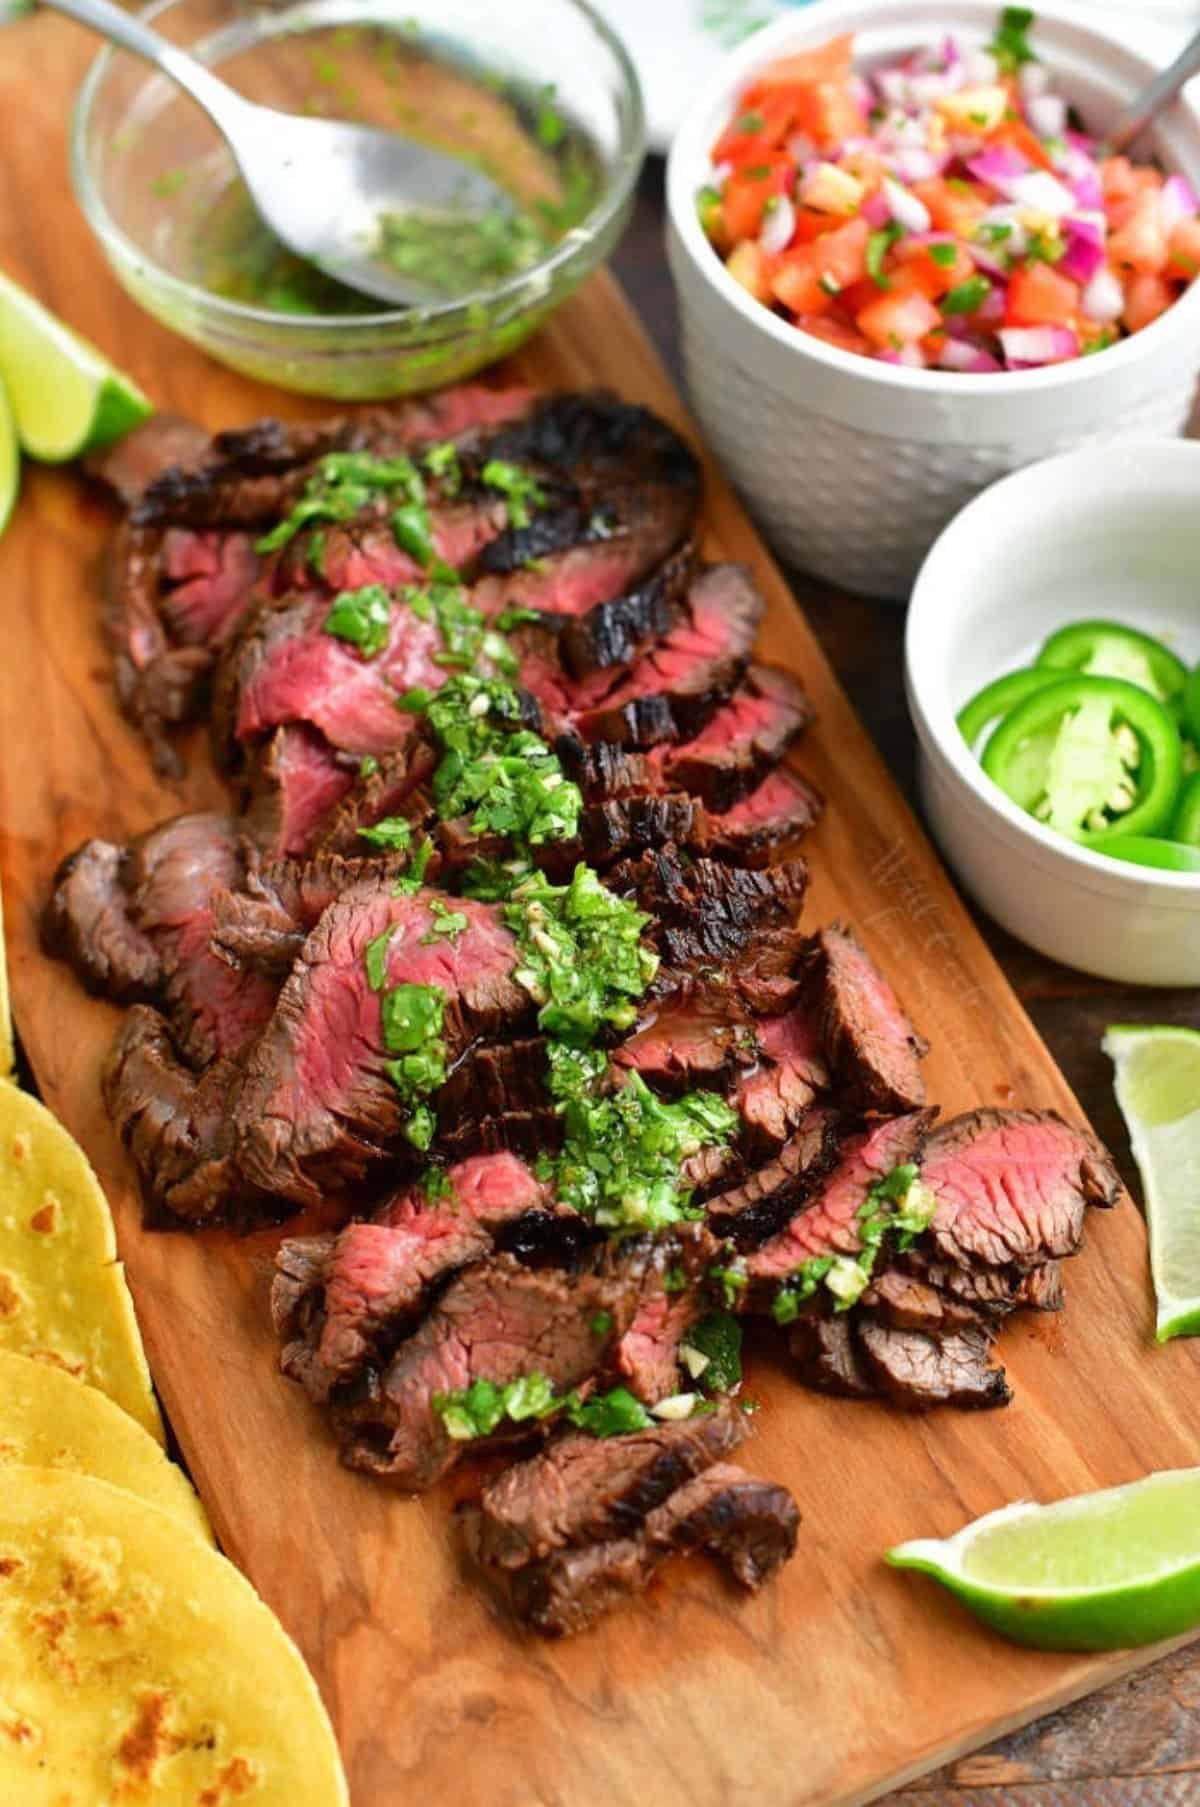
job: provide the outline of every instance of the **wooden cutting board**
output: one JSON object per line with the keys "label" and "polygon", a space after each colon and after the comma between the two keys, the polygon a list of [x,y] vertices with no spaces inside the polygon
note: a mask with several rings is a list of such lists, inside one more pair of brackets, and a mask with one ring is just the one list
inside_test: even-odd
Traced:
{"label": "wooden cutting board", "polygon": [[[68,473],[29,470],[17,518],[0,546],[3,637],[0,661],[0,844],[17,1023],[43,1095],[87,1148],[110,1197],[158,1388],[223,1544],[277,1611],[312,1665],[338,1728],[357,1807],[453,1800],[462,1807],[793,1807],[860,1802],[1099,1685],[1155,1652],[1089,1658],[1028,1653],[990,1637],[932,1584],[885,1569],[880,1552],[900,1538],[955,1531],[967,1518],[1019,1497],[1047,1499],[1200,1460],[1200,1351],[1183,1343],[1154,1348],[1145,1236],[1132,1204],[1091,1222],[1086,1250],[1070,1267],[1065,1318],[1017,1321],[1000,1342],[1017,1398],[1005,1412],[914,1417],[806,1394],[768,1350],[752,1353],[748,1392],[763,1403],[747,1464],[792,1486],[805,1516],[797,1558],[757,1600],[736,1598],[703,1563],[676,1566],[643,1602],[574,1643],[552,1646],[520,1638],[460,1571],[449,1489],[413,1503],[340,1469],[320,1418],[278,1374],[263,1301],[274,1238],[144,1234],[128,1167],[99,1104],[98,1069],[118,1012],[85,997],[68,971],[39,953],[36,921],[55,862],[89,833],[122,840],[169,814],[221,798],[198,738],[187,782],[162,785],[114,706],[97,613],[97,569],[111,519]],[[976,1103],[1077,1108],[829,671],[800,611],[727,486],[709,470],[708,551],[749,561],[771,604],[761,650],[804,677],[820,715],[797,761],[830,797],[829,815],[809,844],[815,873],[809,922],[845,915],[857,924],[931,1042],[930,1091],[949,1114]],[[118,292],[66,190],[64,118],[90,47],[67,25],[43,16],[0,33],[0,264],[126,365],[159,403],[219,426],[319,410],[236,379],[155,326]],[[512,373],[548,386],[608,383],[693,431],[619,292],[599,276],[520,357]]]}

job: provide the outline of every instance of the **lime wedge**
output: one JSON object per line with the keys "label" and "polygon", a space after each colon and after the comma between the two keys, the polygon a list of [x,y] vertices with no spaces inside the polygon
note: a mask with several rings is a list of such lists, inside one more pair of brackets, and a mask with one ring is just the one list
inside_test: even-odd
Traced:
{"label": "lime wedge", "polygon": [[1200,1334],[1200,1032],[1181,1027],[1118,1025],[1108,1028],[1103,1045],[1115,1064],[1115,1093],[1126,1122],[1142,1182],[1150,1242],[1151,1266],[1157,1301],[1157,1338],[1161,1343],[1178,1336]]}
{"label": "lime wedge", "polygon": [[0,379],[0,534],[4,531],[15,505],[20,483],[20,448],[12,410],[4,383]]}
{"label": "lime wedge", "polygon": [[107,444],[149,416],[152,411],[149,401],[130,380],[114,370],[99,352],[47,312],[34,298],[0,273],[0,372],[8,391],[20,443],[31,456],[49,462],[61,462]]}
{"label": "lime wedge", "polygon": [[1200,1468],[1157,1473],[1128,1485],[1073,1497],[1051,1505],[1017,1504],[989,1513],[946,1540],[914,1540],[891,1549],[885,1559],[894,1566],[922,1571],[939,1580],[985,1623],[1013,1641],[1056,1650],[1101,1650],[1153,1643],[1200,1626]]}

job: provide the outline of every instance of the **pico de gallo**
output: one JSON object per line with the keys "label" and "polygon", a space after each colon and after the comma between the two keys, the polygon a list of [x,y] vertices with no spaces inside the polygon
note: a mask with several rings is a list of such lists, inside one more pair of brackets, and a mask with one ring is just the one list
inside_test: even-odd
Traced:
{"label": "pico de gallo", "polygon": [[846,350],[912,368],[983,374],[1048,366],[1101,350],[1158,319],[1200,270],[1200,204],[1186,180],[1121,156],[1106,156],[1063,97],[1030,42],[1033,13],[1008,7],[986,50],[953,39],[865,75],[852,68],[852,35],[786,57],[757,74],[712,150],[712,178],[698,196],[700,223],[731,274],[754,297],[801,330]]}
{"label": "pico de gallo", "polygon": [[1200,665],[1190,672],[1171,648],[1137,629],[1104,619],[1072,623],[1049,636],[1030,665],[993,680],[966,704],[957,717],[958,728],[994,783],[1037,820],[1080,844],[1115,858],[1168,870],[1200,872]]}

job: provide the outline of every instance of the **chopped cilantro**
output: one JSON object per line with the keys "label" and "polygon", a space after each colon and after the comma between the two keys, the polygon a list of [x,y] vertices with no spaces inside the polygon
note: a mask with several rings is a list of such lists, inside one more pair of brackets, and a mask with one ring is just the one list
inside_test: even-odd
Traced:
{"label": "chopped cilantro", "polygon": [[667,1294],[681,1294],[687,1287],[687,1275],[681,1264],[675,1263],[668,1269],[664,1281],[664,1289]]}
{"label": "chopped cilantro", "polygon": [[379,771],[379,759],[373,755],[365,755],[360,760],[358,769],[360,777],[368,777]]}
{"label": "chopped cilantro", "polygon": [[432,1165],[425,1170],[420,1182],[421,1188],[427,1200],[433,1202],[443,1199],[456,1197],[455,1188],[446,1168],[436,1165]]}
{"label": "chopped cilantro", "polygon": [[749,1283],[749,1278],[744,1265],[738,1258],[725,1265],[714,1265],[708,1269],[708,1279],[716,1283],[721,1291],[727,1308],[732,1309],[738,1302]]}
{"label": "chopped cilantro", "polygon": [[519,721],[521,707],[517,692],[499,680],[485,680],[463,674],[452,677],[435,696],[425,692],[418,703],[413,692],[397,700],[401,709],[424,709],[442,753],[431,784],[438,815],[445,821],[468,815],[474,832],[504,834],[519,848],[574,837],[583,805],[579,788],[565,778],[559,758],[539,735],[509,724]]}
{"label": "chopped cilantro", "polygon": [[954,245],[941,242],[937,242],[927,245],[928,253],[932,261],[940,267],[947,268],[954,264],[957,254],[957,249]]}
{"label": "chopped cilantro", "polygon": [[991,292],[992,285],[987,278],[980,274],[975,274],[962,283],[951,289],[943,297],[940,304],[944,314],[956,315],[975,312]]}
{"label": "chopped cilantro", "polygon": [[890,279],[883,273],[883,261],[887,253],[903,234],[903,228],[893,221],[886,226],[872,231],[868,238],[866,250],[866,265],[868,274],[881,289],[890,288]]}
{"label": "chopped cilantro", "polygon": [[432,839],[426,838],[417,849],[409,863],[407,870],[393,885],[393,895],[412,895],[423,886],[427,869],[435,849]]}
{"label": "chopped cilantro", "polygon": [[388,952],[395,925],[391,923],[385,930],[368,942],[364,954],[364,962],[370,987],[375,991],[381,991],[385,985],[388,959]]}
{"label": "chopped cilantro", "polygon": [[444,441],[429,447],[423,455],[422,461],[428,473],[438,481],[447,497],[456,495],[461,487],[462,478],[457,447],[453,441]]}
{"label": "chopped cilantro", "polygon": [[444,1017],[445,995],[438,986],[404,983],[384,992],[381,998],[381,1015],[384,1047],[397,1058],[385,1063],[385,1070],[404,1100],[417,1102],[439,1087],[446,1078],[446,1046],[441,1037]]}
{"label": "chopped cilantro", "polygon": [[1025,63],[1038,60],[1028,41],[1027,33],[1034,22],[1034,12],[1029,8],[1009,6],[1004,8],[995,35],[988,48],[995,59],[1002,74],[1012,75]]}
{"label": "chopped cilantro", "polygon": [[302,529],[315,521],[349,521],[378,495],[399,490],[409,502],[424,503],[424,484],[413,462],[405,456],[385,460],[363,452],[326,454],[306,483],[303,496],[274,528],[255,542],[258,553],[273,552],[288,544]]}
{"label": "chopped cilantro", "polygon": [[380,584],[370,584],[354,590],[343,591],[336,595],[331,608],[323,623],[325,632],[354,644],[368,657],[373,657],[386,646],[389,634],[392,600],[386,589]]}
{"label": "chopped cilantro", "polygon": [[693,1351],[703,1359],[703,1367],[697,1362],[694,1378],[700,1380],[706,1391],[731,1392],[740,1384],[742,1378],[741,1351],[743,1337],[740,1325],[728,1310],[714,1310],[688,1331],[684,1346],[684,1359],[690,1367],[686,1351]]}
{"label": "chopped cilantro", "polygon": [[433,896],[428,903],[433,921],[430,928],[421,938],[421,945],[430,945],[441,939],[446,939],[452,942],[469,927],[469,920],[464,912],[448,910],[439,898]]}
{"label": "chopped cilantro", "polygon": [[505,1418],[517,1423],[545,1417],[564,1403],[555,1397],[553,1386],[545,1375],[536,1371],[502,1385],[479,1377],[466,1389],[434,1394],[431,1401],[432,1407],[442,1419],[449,1437],[457,1441],[467,1441],[491,1435]]}
{"label": "chopped cilantro", "polygon": [[618,1385],[605,1394],[593,1396],[585,1401],[573,1394],[567,1402],[566,1415],[574,1426],[598,1437],[606,1437],[623,1434],[646,1428],[651,1422],[649,1413],[627,1388]]}
{"label": "chopped cilantro", "polygon": [[393,535],[398,545],[423,567],[431,566],[435,555],[435,548],[432,541],[428,509],[423,502],[411,501],[403,504],[392,513],[391,524]]}
{"label": "chopped cilantro", "polygon": [[762,130],[765,122],[764,117],[759,111],[748,111],[736,121],[735,129],[739,134],[752,135]]}
{"label": "chopped cilantro", "polygon": [[502,493],[506,500],[508,526],[517,529],[528,527],[531,519],[531,507],[541,506],[546,496],[535,478],[512,463],[492,458],[483,466],[481,477],[484,484]]}
{"label": "chopped cilantro", "polygon": [[593,1334],[599,1337],[607,1337],[612,1329],[614,1320],[612,1314],[607,1311],[602,1311],[595,1314],[590,1322],[590,1328]]}
{"label": "chopped cilantro", "polygon": [[547,83],[539,93],[535,132],[539,145],[552,150],[561,143],[566,129],[563,117],[554,103],[557,95],[556,84]]}
{"label": "chopped cilantro", "polygon": [[403,817],[384,817],[375,825],[357,830],[359,836],[373,845],[389,849],[404,850],[410,846],[413,832],[412,824]]}
{"label": "chopped cilantro", "polygon": [[880,1251],[889,1233],[897,1235],[899,1248],[905,1249],[930,1225],[937,1204],[933,1194],[921,1184],[916,1164],[899,1164],[871,1187],[857,1215],[861,1250],[855,1255],[827,1255],[811,1257],[781,1284],[771,1307],[777,1324],[794,1322],[803,1303],[813,1297],[822,1284],[834,1297],[836,1310],[846,1310],[860,1298],[872,1278]]}

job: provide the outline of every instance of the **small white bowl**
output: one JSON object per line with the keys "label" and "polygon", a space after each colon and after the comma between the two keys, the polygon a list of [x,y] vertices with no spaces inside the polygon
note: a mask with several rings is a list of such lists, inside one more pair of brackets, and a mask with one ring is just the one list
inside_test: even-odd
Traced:
{"label": "small white bowl", "polygon": [[918,575],[906,628],[906,687],[919,747],[919,782],[932,831],[966,889],[997,922],[1034,948],[1070,966],[1113,980],[1152,985],[1200,985],[1200,876],[1124,864],[1076,846],[1032,819],[988,778],[956,727],[955,715],[986,682],[1031,661],[1047,634],[1085,617],[1113,619],[1160,637],[1191,666],[1200,660],[1200,444],[1180,441],[1122,447],[1093,447],[1059,456],[1010,475],[973,500],[941,535]]}
{"label": "small white bowl", "polygon": [[[1200,358],[1200,281],[1151,327],[1101,354],[1045,369],[980,376],[912,370],[842,351],[793,327],[743,291],[708,244],[696,216],[696,191],[710,177],[710,148],[756,70],[789,52],[853,29],[861,63],[883,62],[952,32],[970,44],[986,43],[1000,14],[999,0],[820,0],[801,14],[781,20],[749,40],[701,93],[673,145],[668,170],[668,250],[680,302],[683,356],[691,394],[707,436],[771,537],[788,559],[844,587],[902,600],[937,533],[971,496],[1009,470],[1084,443],[1179,434],[1186,424]],[[1122,47],[1098,22],[1052,0],[1038,5],[1034,41],[1061,88],[1093,129],[1101,128],[1155,72],[1149,60]],[[1200,112],[1182,99],[1160,117],[1153,144],[1164,165],[1185,175],[1200,191]]]}

